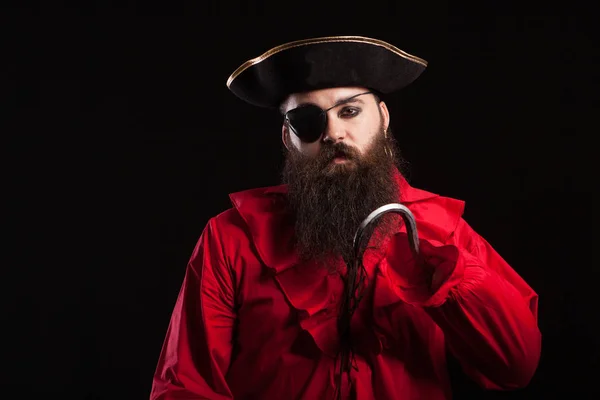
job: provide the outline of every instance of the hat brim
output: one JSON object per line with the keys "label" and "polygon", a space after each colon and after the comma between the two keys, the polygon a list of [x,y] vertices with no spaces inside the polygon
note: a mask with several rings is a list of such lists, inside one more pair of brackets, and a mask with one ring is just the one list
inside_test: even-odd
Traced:
{"label": "hat brim", "polygon": [[237,97],[250,104],[261,107],[278,107],[290,94],[326,88],[354,86],[366,87],[382,94],[388,94],[404,88],[420,76],[427,66],[427,61],[405,52],[390,44],[380,40],[358,36],[332,36],[294,41],[272,48],[263,54],[244,63],[232,73],[227,82],[227,86]]}

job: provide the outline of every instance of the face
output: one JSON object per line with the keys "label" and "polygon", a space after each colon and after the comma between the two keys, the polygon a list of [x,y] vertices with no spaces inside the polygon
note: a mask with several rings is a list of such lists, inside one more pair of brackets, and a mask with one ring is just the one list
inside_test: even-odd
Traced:
{"label": "face", "polygon": [[[391,134],[385,135],[389,118],[385,104],[377,102],[373,94],[365,94],[349,99],[354,95],[364,93],[365,88],[344,88],[323,90],[291,96],[284,106],[284,112],[311,102],[327,112],[327,122],[319,139],[310,143],[301,140],[290,127],[284,124],[283,133],[287,151],[285,164],[282,175],[284,183],[288,185],[288,202],[295,217],[297,248],[303,259],[324,260],[331,256],[341,256],[347,261],[353,256],[353,237],[359,225],[368,214],[380,206],[398,201],[399,192],[393,171],[399,164],[400,158]],[[380,232],[386,233],[391,225],[386,226],[382,219],[380,223]]]}
{"label": "face", "polygon": [[[282,106],[283,113],[310,104],[315,105],[326,111],[327,122],[319,139],[314,142],[310,143],[301,140],[285,121],[282,128],[282,137],[284,144],[288,150],[294,149],[307,157],[317,157],[325,142],[336,143],[342,143],[351,148],[358,154],[363,155],[367,153],[376,135],[380,134],[382,128],[387,129],[389,122],[389,114],[385,103],[379,102],[373,94],[362,94],[369,90],[363,87],[346,87],[325,89],[290,95]],[[336,158],[333,162],[338,164],[351,163],[346,158]]]}

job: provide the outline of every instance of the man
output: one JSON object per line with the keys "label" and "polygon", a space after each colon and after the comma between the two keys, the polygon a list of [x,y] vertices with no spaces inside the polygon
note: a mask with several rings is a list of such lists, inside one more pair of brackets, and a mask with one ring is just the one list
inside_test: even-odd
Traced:
{"label": "man", "polygon": [[[283,44],[245,63],[231,75],[227,86],[237,96],[255,106],[278,108],[283,114],[282,139],[287,152],[282,185],[230,194],[233,207],[209,220],[191,256],[154,377],[151,400],[190,399],[450,399],[452,395],[446,363],[447,350],[460,362],[465,372],[483,388],[505,390],[526,387],[535,372],[540,357],[541,337],[537,324],[537,294],[462,217],[464,202],[410,187],[399,168],[400,157],[390,131],[390,114],[381,96],[402,89],[416,79],[426,67],[426,62],[383,41],[362,37],[324,37]],[[408,207],[415,219],[419,241],[419,254],[412,253],[406,226],[398,216],[383,217],[374,229],[368,230],[368,243],[356,265],[352,240],[359,225],[374,209],[394,202]]]}

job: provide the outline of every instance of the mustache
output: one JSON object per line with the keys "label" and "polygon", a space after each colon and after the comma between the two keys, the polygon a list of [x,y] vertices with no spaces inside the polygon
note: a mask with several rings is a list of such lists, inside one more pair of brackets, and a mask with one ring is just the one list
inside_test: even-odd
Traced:
{"label": "mustache", "polygon": [[358,150],[342,142],[333,143],[328,142],[322,146],[316,160],[320,165],[326,165],[333,161],[337,157],[343,157],[349,160],[360,160],[360,155]]}

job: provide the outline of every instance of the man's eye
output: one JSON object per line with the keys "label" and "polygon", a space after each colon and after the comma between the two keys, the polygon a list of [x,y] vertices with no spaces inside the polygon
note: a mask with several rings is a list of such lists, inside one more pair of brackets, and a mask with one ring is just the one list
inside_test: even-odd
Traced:
{"label": "man's eye", "polygon": [[343,107],[345,108],[341,109],[339,115],[343,117],[353,117],[359,114],[360,113],[360,109],[352,107]]}

